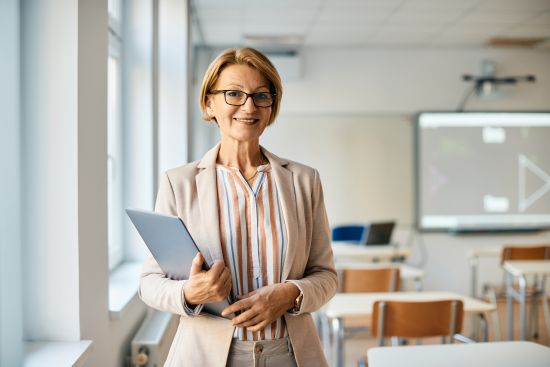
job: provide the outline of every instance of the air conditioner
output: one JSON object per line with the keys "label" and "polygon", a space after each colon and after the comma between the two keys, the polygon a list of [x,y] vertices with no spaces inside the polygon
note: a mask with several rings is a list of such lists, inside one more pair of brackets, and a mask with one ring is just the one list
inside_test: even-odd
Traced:
{"label": "air conditioner", "polygon": [[167,355],[178,325],[178,317],[172,314],[158,311],[150,311],[133,339],[131,343],[131,354],[132,366],[137,367],[160,367],[164,365]]}
{"label": "air conditioner", "polygon": [[266,55],[274,65],[278,71],[284,81],[288,81],[297,80],[302,77],[302,59],[300,55],[297,51],[289,51],[285,52],[266,52]]}

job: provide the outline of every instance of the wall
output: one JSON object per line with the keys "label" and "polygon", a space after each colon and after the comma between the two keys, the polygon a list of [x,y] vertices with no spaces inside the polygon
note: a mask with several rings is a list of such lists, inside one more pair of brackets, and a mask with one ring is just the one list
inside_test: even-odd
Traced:
{"label": "wall", "polygon": [[120,366],[129,350],[129,340],[134,334],[147,310],[141,302],[131,302],[117,319],[111,319],[108,306],[107,196],[107,53],[108,47],[107,0],[50,0],[40,1],[26,0],[21,2],[22,56],[22,133],[22,207],[24,222],[22,229],[23,252],[26,260],[23,282],[24,339],[35,341],[64,341],[93,340],[86,366]]}
{"label": "wall", "polygon": [[334,224],[360,221],[393,219],[405,224],[410,224],[412,220],[412,144],[412,124],[408,116],[392,115],[321,114],[313,113],[296,116],[286,116],[267,129],[262,138],[262,144],[277,154],[313,166],[319,170],[323,185],[330,222]]}
{"label": "wall", "polygon": [[471,100],[466,109],[540,110],[550,108],[548,98],[550,87],[550,51],[479,49],[413,49],[395,50],[375,49],[371,50],[351,49],[307,49],[302,52],[303,62],[303,78],[285,83],[281,121],[286,113],[342,113],[346,114],[373,113],[409,114],[421,110],[452,110],[456,108],[469,85],[460,79],[463,74],[479,74],[480,65],[483,58],[496,62],[498,76],[535,74],[537,78],[536,84],[520,84],[514,88],[502,88],[510,94],[509,98],[490,100]]}
{"label": "wall", "polygon": [[0,366],[15,366],[20,365],[23,351],[22,339],[21,260],[21,243],[20,224],[21,220],[20,139],[20,83],[19,79],[20,63],[19,41],[20,35],[19,10],[19,2],[15,0],[0,1],[0,43],[4,52],[0,60],[0,79],[2,83],[0,91],[0,174],[2,178],[0,182]]}
{"label": "wall", "polygon": [[[425,280],[427,289],[448,289],[465,293],[469,293],[467,254],[469,248],[514,242],[533,242],[548,241],[548,233],[514,236],[452,236],[445,234],[426,234],[421,236],[411,231],[413,203],[413,154],[412,115],[423,110],[455,110],[471,85],[461,81],[462,74],[478,74],[482,59],[489,59],[497,63],[497,75],[517,75],[534,74],[538,78],[536,84],[520,84],[516,87],[501,88],[502,97],[493,99],[471,98],[466,106],[466,110],[550,110],[550,51],[483,49],[355,49],[349,48],[305,49],[301,52],[303,70],[301,78],[288,80],[283,77],[284,91],[281,113],[275,124],[264,132],[261,143],[275,153],[290,159],[300,161],[318,168],[322,177],[329,219],[332,224],[393,218],[398,220],[399,227],[395,238],[402,243],[409,243],[415,251],[411,262],[424,267],[427,275]],[[501,280],[496,264],[492,264],[491,270],[482,274],[485,279]],[[217,135],[212,135],[208,146],[217,141]]]}
{"label": "wall", "polygon": [[[446,289],[466,293],[470,292],[467,252],[471,248],[523,242],[532,243],[549,242],[550,233],[540,233],[521,235],[483,235],[455,236],[444,234],[416,234],[409,229],[413,219],[413,157],[412,114],[424,110],[455,110],[470,84],[461,81],[461,74],[479,74],[480,61],[487,58],[496,62],[498,75],[517,75],[534,74],[538,78],[536,84],[520,84],[514,88],[502,88],[505,97],[497,99],[471,98],[465,110],[550,110],[550,52],[522,50],[475,50],[431,49],[409,50],[307,49],[302,54],[304,65],[302,78],[285,83],[282,111],[277,123],[265,133],[262,143],[280,155],[319,167],[326,193],[326,203],[331,223],[396,218],[400,226],[395,237],[399,242],[413,246],[414,255],[410,262],[423,266],[426,272],[425,285],[427,289]],[[481,281],[500,281],[501,277],[496,260],[487,259],[485,270],[480,273]]]}
{"label": "wall", "polygon": [[[22,84],[22,144],[22,210],[25,221],[22,225],[23,255],[28,261],[23,281],[30,286],[24,288],[24,332],[26,340],[79,340],[80,334],[78,311],[79,304],[78,265],[78,156],[77,144],[78,124],[77,56],[78,49],[78,3],[71,1],[30,1],[21,2]],[[54,293],[58,297],[47,297]]]}
{"label": "wall", "polygon": [[188,116],[187,105],[189,98],[188,94],[189,58],[188,2],[177,0],[165,0],[159,2],[159,55],[158,59],[159,67],[159,124],[158,134],[159,174],[170,168],[180,165],[188,159],[188,151],[186,142],[189,140],[187,134]]}

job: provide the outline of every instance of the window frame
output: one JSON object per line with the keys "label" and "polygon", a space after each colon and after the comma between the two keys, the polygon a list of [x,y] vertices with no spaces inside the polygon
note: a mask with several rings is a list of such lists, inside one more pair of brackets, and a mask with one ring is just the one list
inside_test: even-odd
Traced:
{"label": "window frame", "polygon": [[[121,26],[122,2],[118,0],[109,0],[109,14],[108,87],[108,148],[107,152],[108,204],[108,255],[109,271],[113,271],[124,261],[125,253],[125,248],[123,231],[124,215],[123,209],[124,205],[123,191],[124,179],[124,155],[123,100],[122,75],[123,75],[122,38]],[[111,73],[111,66],[116,68],[115,81]],[[116,101],[115,111],[112,110],[111,102]],[[115,89],[115,97],[111,98],[113,84]],[[117,64],[112,64],[113,59]]]}

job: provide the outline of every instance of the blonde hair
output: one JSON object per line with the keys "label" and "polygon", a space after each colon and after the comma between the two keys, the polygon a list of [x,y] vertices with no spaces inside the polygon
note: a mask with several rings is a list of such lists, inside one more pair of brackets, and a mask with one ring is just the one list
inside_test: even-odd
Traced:
{"label": "blonde hair", "polygon": [[231,65],[247,65],[257,70],[268,80],[270,92],[275,94],[268,125],[272,124],[278,114],[282,93],[282,83],[279,75],[276,69],[266,56],[260,52],[252,48],[230,48],[223,51],[210,65],[205,73],[202,83],[199,98],[199,102],[202,113],[202,118],[207,121],[216,120],[206,112],[208,94],[215,84],[224,68]]}

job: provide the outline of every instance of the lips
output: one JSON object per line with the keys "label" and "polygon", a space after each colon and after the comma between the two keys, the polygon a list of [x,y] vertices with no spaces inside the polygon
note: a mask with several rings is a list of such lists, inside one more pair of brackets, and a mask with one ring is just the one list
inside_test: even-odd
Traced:
{"label": "lips", "polygon": [[240,123],[251,125],[254,124],[259,121],[259,119],[253,118],[234,118],[234,120]]}

